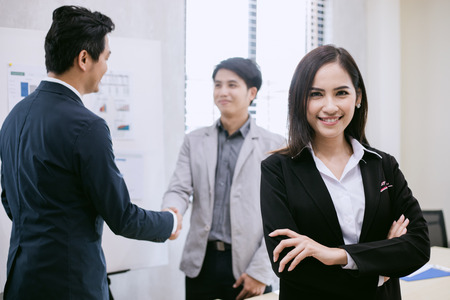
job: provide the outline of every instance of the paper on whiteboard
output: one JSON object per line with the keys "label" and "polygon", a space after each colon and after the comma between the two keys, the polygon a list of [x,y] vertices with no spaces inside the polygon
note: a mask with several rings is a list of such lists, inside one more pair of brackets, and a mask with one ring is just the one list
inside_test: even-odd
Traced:
{"label": "paper on whiteboard", "polygon": [[86,106],[92,111],[104,119],[107,123],[111,131],[112,137],[115,139],[133,139],[133,126],[131,110],[131,99],[130,76],[127,72],[118,72],[108,71],[103,77],[99,85],[99,92],[97,93],[85,95],[83,100]]}
{"label": "paper on whiteboard", "polygon": [[46,78],[46,72],[45,68],[41,67],[37,67],[20,65],[10,64],[8,68],[8,110],[11,111],[12,109],[18,102],[31,93],[37,88],[42,79]]}
{"label": "paper on whiteboard", "polygon": [[132,154],[123,154],[117,154],[115,160],[116,164],[124,179],[128,189],[130,196],[131,200],[136,201],[143,201],[143,188],[144,184],[143,177],[144,160],[142,155]]}

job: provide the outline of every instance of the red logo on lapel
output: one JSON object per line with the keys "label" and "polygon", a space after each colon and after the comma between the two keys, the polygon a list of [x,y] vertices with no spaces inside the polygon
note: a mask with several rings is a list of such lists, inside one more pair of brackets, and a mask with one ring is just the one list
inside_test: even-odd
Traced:
{"label": "red logo on lapel", "polygon": [[384,181],[381,183],[381,188],[380,192],[382,192],[388,189],[389,188],[393,187],[393,185],[390,185],[388,182]]}

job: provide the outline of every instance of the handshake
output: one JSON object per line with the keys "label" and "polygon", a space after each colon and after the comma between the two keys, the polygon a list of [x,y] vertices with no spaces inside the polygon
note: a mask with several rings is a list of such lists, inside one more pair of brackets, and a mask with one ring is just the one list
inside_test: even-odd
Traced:
{"label": "handshake", "polygon": [[176,216],[177,222],[177,226],[175,232],[173,232],[169,238],[169,240],[174,240],[179,236],[182,226],[182,221],[183,217],[182,216],[179,212],[177,208],[173,207],[169,207],[162,210],[163,211],[169,211],[173,212]]}

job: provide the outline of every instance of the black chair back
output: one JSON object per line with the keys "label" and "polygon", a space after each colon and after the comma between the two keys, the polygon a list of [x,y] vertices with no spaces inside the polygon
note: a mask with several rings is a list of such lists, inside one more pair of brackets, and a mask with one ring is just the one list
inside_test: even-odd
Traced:
{"label": "black chair back", "polygon": [[430,245],[433,246],[448,247],[448,243],[445,224],[444,216],[442,210],[423,210],[423,215],[428,224],[429,235],[430,241]]}

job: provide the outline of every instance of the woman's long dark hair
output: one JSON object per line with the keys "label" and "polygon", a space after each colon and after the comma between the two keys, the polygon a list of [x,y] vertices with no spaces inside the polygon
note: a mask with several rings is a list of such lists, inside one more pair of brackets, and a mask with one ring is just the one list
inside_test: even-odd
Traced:
{"label": "woman's long dark hair", "polygon": [[309,98],[309,94],[317,71],[324,65],[329,63],[338,62],[343,69],[347,71],[351,79],[357,93],[361,93],[361,107],[355,110],[354,116],[345,130],[345,135],[353,137],[361,143],[368,144],[365,134],[365,126],[367,118],[368,109],[367,96],[363,79],[356,63],[352,57],[345,49],[336,47],[332,45],[325,45],[314,49],[304,56],[298,65],[295,71],[290,85],[288,103],[289,127],[289,131],[287,147],[275,152],[293,157],[300,153],[302,149],[310,143],[314,137],[314,131],[307,121],[307,109]]}

